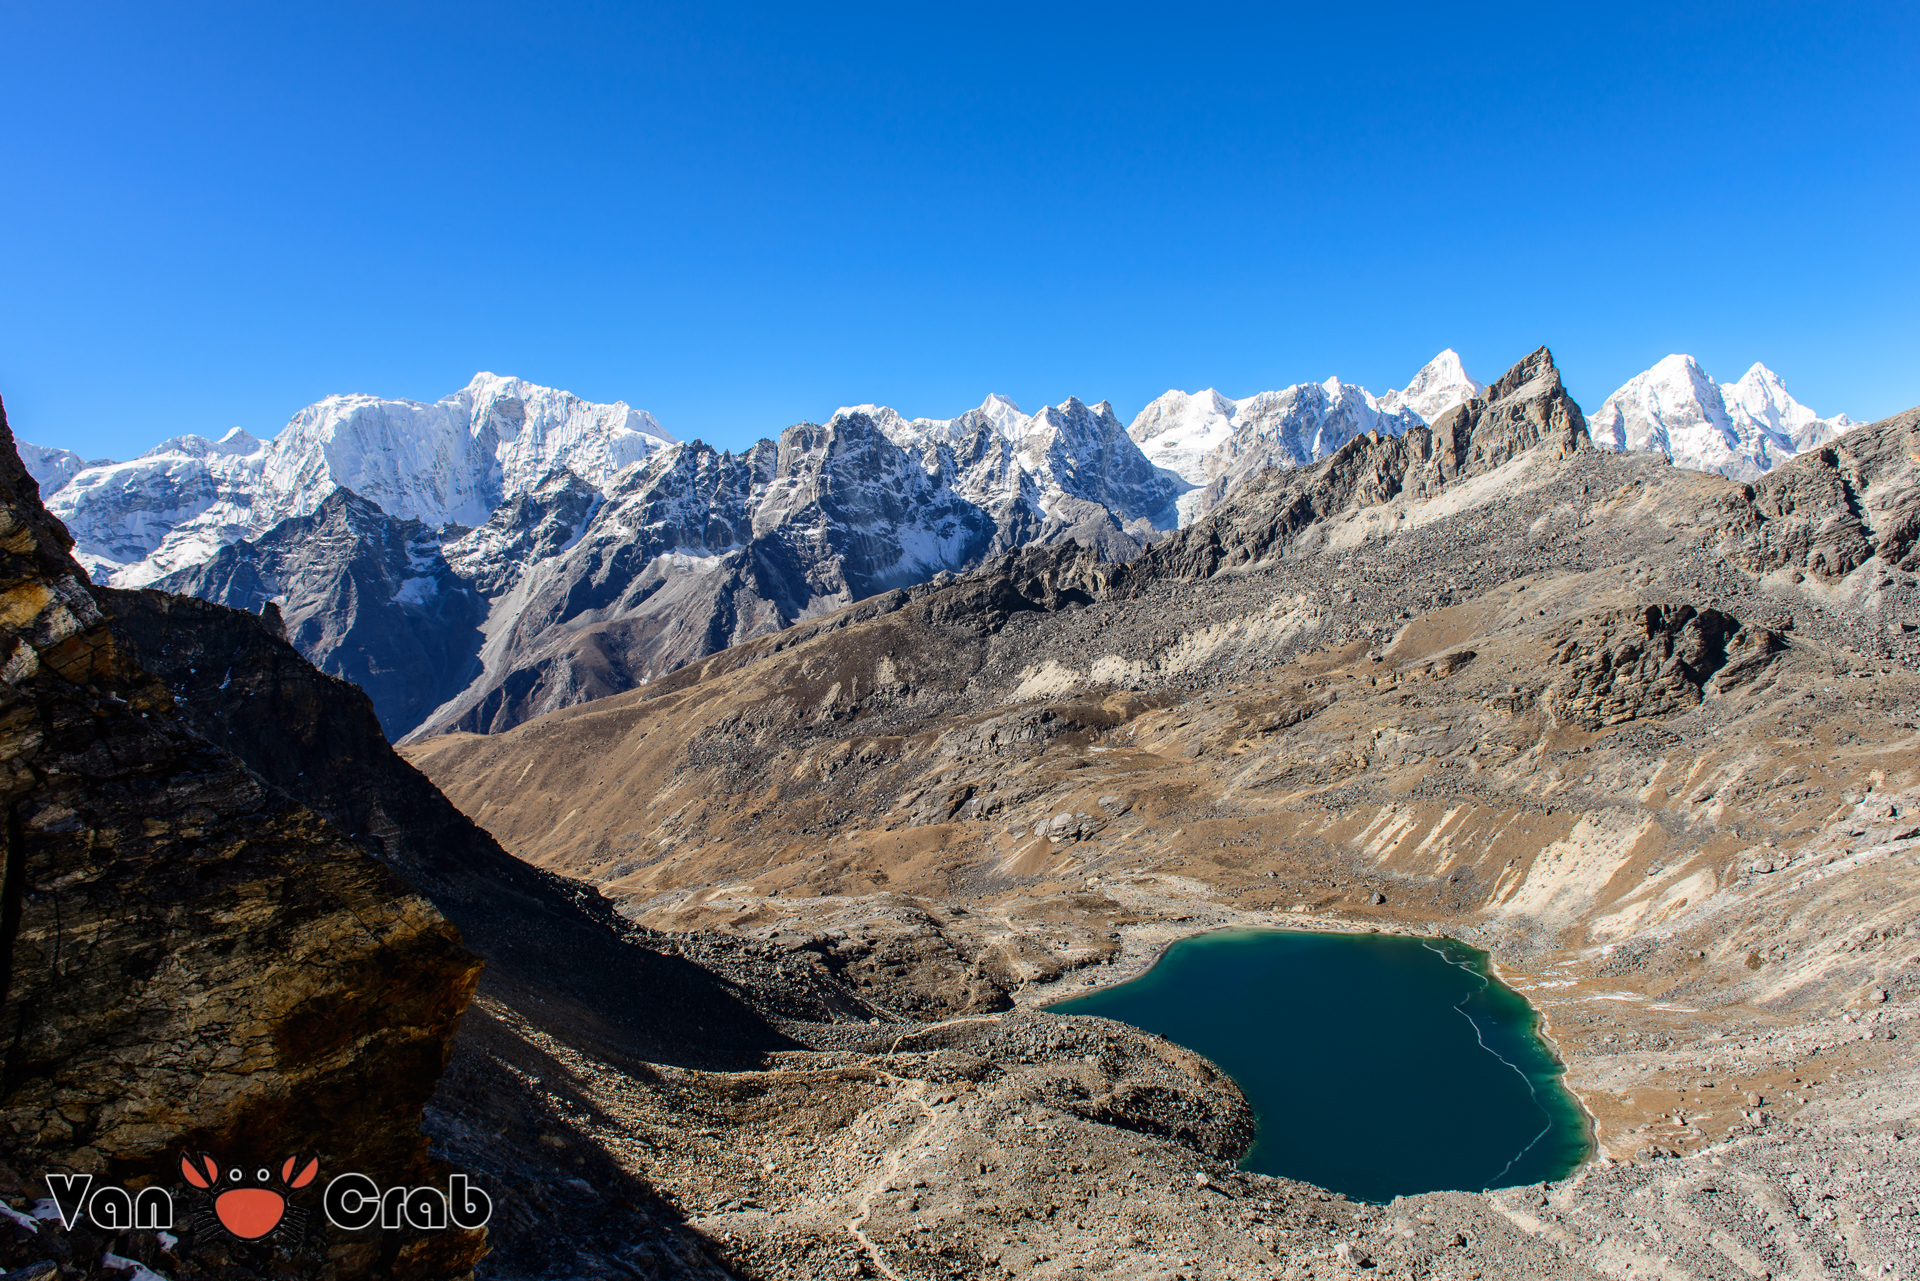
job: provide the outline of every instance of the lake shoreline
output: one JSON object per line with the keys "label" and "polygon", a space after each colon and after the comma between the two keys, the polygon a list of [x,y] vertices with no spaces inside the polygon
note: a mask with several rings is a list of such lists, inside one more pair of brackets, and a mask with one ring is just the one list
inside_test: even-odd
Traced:
{"label": "lake shoreline", "polygon": [[[1119,981],[1073,992],[1048,1006],[1054,1014],[1103,1016],[1158,1035],[1209,1060],[1235,1082],[1257,1114],[1268,1119],[1240,1159],[1244,1170],[1308,1182],[1367,1202],[1436,1191],[1477,1191],[1573,1177],[1594,1152],[1588,1111],[1566,1086],[1566,1065],[1541,1033],[1542,1013],[1500,977],[1487,952],[1457,938],[1385,929],[1298,928],[1290,920],[1194,931],[1154,949],[1156,958]],[[1310,1055],[1296,1052],[1302,1035],[1319,1048]],[[1466,1019],[1470,1040],[1455,1020]]]}

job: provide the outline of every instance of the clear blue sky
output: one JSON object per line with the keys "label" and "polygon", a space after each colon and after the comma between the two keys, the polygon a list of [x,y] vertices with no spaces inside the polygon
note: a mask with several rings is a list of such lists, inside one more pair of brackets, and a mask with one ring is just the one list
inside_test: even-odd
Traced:
{"label": "clear blue sky", "polygon": [[1164,389],[1215,386],[1234,396],[1332,374],[1384,391],[1448,345],[1484,380],[1546,341],[1586,407],[1671,350],[1692,353],[1722,381],[1763,359],[1814,409],[1870,419],[1920,403],[1920,7],[1902,3],[1489,5],[780,5],[24,4],[0,0],[0,389],[22,438],[123,458],[177,432],[277,431],[295,409],[335,390],[436,399],[484,368],[650,409],[675,433],[732,447],[859,400],[944,417],[1000,390],[1024,404],[1110,398],[1125,419]]}

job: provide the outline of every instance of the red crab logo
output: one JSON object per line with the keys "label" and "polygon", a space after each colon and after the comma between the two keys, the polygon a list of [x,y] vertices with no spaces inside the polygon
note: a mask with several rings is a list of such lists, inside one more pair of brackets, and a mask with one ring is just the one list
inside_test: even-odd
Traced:
{"label": "red crab logo", "polygon": [[318,1158],[312,1158],[295,1174],[298,1156],[286,1158],[277,1179],[269,1168],[261,1167],[252,1173],[237,1165],[223,1171],[215,1157],[204,1154],[183,1154],[180,1164],[181,1173],[190,1185],[212,1193],[212,1214],[231,1235],[247,1240],[260,1240],[283,1226],[296,1231],[306,1218],[303,1211],[288,1208],[285,1193],[309,1186],[318,1175]]}

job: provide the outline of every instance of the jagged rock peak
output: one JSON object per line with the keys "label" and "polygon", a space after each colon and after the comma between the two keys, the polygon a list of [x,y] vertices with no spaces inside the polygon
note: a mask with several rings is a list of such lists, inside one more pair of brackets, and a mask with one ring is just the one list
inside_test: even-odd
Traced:
{"label": "jagged rock peak", "polygon": [[[1488,389],[1485,398],[1494,403],[1522,396],[1529,398],[1548,394],[1561,388],[1558,371],[1549,348],[1543,344],[1508,370]],[[1532,384],[1546,378],[1551,382],[1535,389]]]}
{"label": "jagged rock peak", "polygon": [[1560,458],[1593,446],[1582,410],[1566,392],[1549,349],[1544,344],[1508,370],[1488,389],[1484,400],[1476,398],[1454,407],[1432,425],[1439,448],[1442,473],[1447,479],[1489,471],[1532,449],[1551,447]]}

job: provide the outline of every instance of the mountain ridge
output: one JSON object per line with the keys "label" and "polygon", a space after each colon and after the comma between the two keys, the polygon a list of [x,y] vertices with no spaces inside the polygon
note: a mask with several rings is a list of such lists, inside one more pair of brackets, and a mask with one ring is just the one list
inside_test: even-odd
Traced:
{"label": "mountain ridge", "polygon": [[[952,419],[907,418],[885,405],[844,406],[824,424],[803,423],[737,453],[677,442],[646,413],[487,373],[435,404],[336,395],[303,410],[270,442],[235,429],[219,440],[177,436],[130,462],[79,467],[63,451],[28,451],[51,479],[50,508],[70,523],[97,579],[190,593],[252,611],[274,601],[310,658],[369,687],[391,737],[489,728],[656,679],[686,662],[870,595],[964,571],[1021,546],[1071,542],[1115,563],[1131,559],[1265,475],[1314,466],[1358,439],[1432,429],[1454,409],[1488,393],[1449,348],[1384,397],[1333,378],[1232,401],[1216,392],[1167,392],[1123,427],[1108,404],[1070,398],[1030,415],[998,393]],[[1708,388],[1726,422],[1733,404],[1770,465],[1840,423],[1812,418],[1761,365],[1736,384]],[[1709,416],[1654,396],[1642,444],[1670,448]],[[1616,446],[1622,390],[1606,406]]]}

